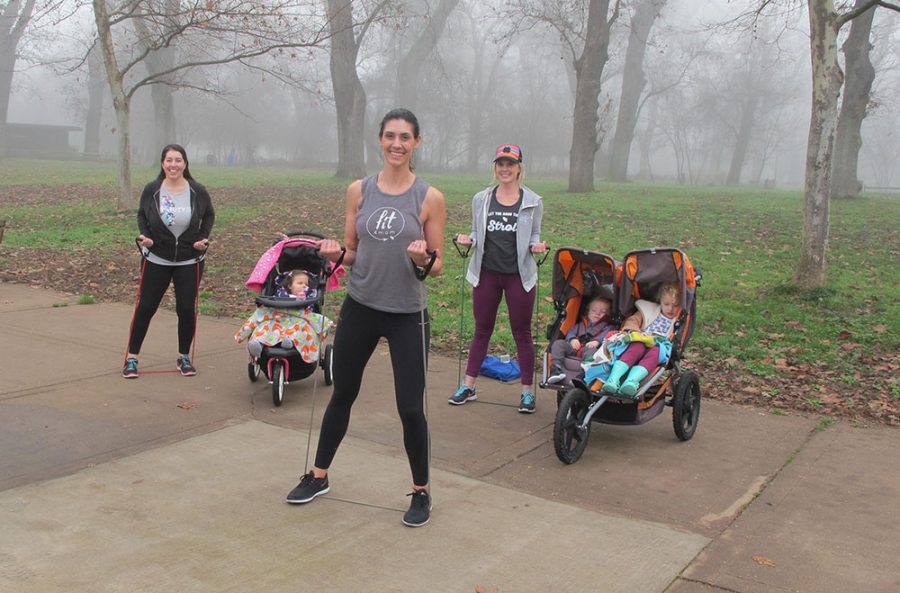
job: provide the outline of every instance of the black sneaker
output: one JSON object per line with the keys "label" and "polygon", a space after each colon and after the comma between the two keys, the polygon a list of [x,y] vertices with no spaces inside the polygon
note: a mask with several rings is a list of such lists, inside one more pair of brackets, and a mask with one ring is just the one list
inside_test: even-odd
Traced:
{"label": "black sneaker", "polygon": [[457,390],[448,400],[448,403],[455,405],[462,405],[469,401],[477,399],[476,389],[473,387],[469,387],[463,384]]}
{"label": "black sneaker", "polygon": [[407,496],[412,497],[409,509],[404,515],[402,519],[403,524],[412,527],[417,527],[422,526],[429,522],[432,505],[431,498],[428,492],[424,490],[415,490]]}
{"label": "black sneaker", "polygon": [[176,366],[183,376],[191,376],[196,375],[197,371],[193,366],[188,355],[181,355],[176,362]]}
{"label": "black sneaker", "polygon": [[311,501],[316,497],[330,491],[327,475],[321,478],[316,478],[312,470],[302,477],[299,483],[286,497],[287,502],[293,504],[303,504]]}
{"label": "black sneaker", "polygon": [[526,391],[522,393],[518,410],[521,413],[534,413],[536,409],[535,397],[530,391]]}
{"label": "black sneaker", "polygon": [[138,378],[138,359],[133,357],[127,357],[123,369],[122,374],[124,378]]}

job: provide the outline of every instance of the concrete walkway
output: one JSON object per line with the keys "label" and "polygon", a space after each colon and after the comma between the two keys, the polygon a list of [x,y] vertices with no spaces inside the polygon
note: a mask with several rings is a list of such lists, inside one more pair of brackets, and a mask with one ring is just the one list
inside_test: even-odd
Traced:
{"label": "concrete walkway", "polygon": [[539,392],[536,415],[517,414],[518,388],[482,379],[479,401],[460,407],[445,404],[457,381],[457,360],[433,356],[429,376],[429,416],[432,432],[434,509],[430,525],[414,530],[400,525],[410,486],[386,349],[379,349],[369,366],[348,434],[331,469],[331,492],[306,506],[288,506],[283,499],[304,470],[310,426],[314,448],[321,414],[330,392],[320,373],[287,386],[284,406],[273,408],[267,382],[249,383],[244,350],[231,340],[236,323],[201,317],[194,378],[146,371],[174,369],[175,316],[165,310],[157,313],[141,356],[141,378],[127,382],[119,376],[131,307],[113,304],[77,305],[75,297],[9,284],[0,285],[0,515],[0,593],[91,592],[474,591],[476,585],[505,592],[556,591],[700,592],[717,591],[900,591],[900,574],[893,561],[900,553],[900,443],[896,429],[836,425],[817,431],[815,418],[786,417],[705,401],[697,436],[685,444],[675,438],[668,413],[639,428],[594,424],[585,457],[570,467],[556,460],[551,437],[556,396]]}

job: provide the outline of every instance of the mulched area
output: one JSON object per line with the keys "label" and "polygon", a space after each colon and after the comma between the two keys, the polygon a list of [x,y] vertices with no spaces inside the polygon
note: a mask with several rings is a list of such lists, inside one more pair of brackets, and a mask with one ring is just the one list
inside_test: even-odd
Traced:
{"label": "mulched area", "polygon": [[[860,425],[881,424],[900,426],[900,398],[888,391],[886,378],[897,376],[900,369],[900,353],[872,351],[864,360],[865,372],[850,377],[840,376],[832,370],[786,359],[767,361],[777,372],[769,377],[755,377],[735,360],[693,350],[689,358],[689,367],[699,372],[704,397],[756,408],[773,414],[800,414],[852,421]],[[311,230],[327,236],[342,236],[342,197],[329,188],[319,190],[304,188],[301,196],[290,187],[254,188],[252,200],[242,188],[219,188],[215,190],[216,204],[247,205],[245,219],[229,221],[228,230],[215,233],[202,289],[211,292],[216,315],[238,319],[246,316],[254,307],[242,283],[258,258],[282,230]],[[77,295],[89,294],[101,302],[133,303],[141,258],[135,246],[127,245],[113,249],[15,249],[0,243],[0,259],[11,264],[0,267],[0,280]],[[101,204],[114,204],[113,189],[107,187],[63,186],[51,188],[8,188],[3,191],[3,205],[39,205],[60,204],[76,195],[83,199],[88,192]],[[127,216],[98,207],[98,218],[121,218]],[[445,354],[455,356],[457,340],[444,340],[449,349]],[[334,209],[322,208],[322,202],[334,202]],[[173,307],[168,295],[162,306]],[[841,346],[850,349],[860,345],[849,343]]]}

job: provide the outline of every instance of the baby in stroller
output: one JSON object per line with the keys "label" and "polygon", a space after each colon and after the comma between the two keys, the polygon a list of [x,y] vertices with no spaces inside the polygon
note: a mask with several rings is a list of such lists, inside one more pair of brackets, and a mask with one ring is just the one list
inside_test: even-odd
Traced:
{"label": "baby in stroller", "polygon": [[601,296],[596,296],[589,302],[586,316],[582,317],[567,333],[565,337],[553,341],[550,348],[552,364],[550,374],[547,380],[548,385],[562,383],[567,377],[561,365],[561,361],[567,358],[577,357],[583,360],[592,358],[595,353],[608,333],[616,330],[616,326],[612,324],[611,315],[612,304],[610,300]]}
{"label": "baby in stroller", "polygon": [[315,311],[312,303],[303,308],[287,306],[297,304],[297,300],[305,301],[316,298],[317,290],[310,286],[310,274],[303,270],[290,270],[274,280],[277,287],[275,296],[286,300],[285,307],[259,306],[235,334],[235,341],[240,343],[249,338],[247,350],[254,359],[259,358],[264,346],[279,346],[286,349],[295,348],[305,362],[316,362],[319,358],[319,347],[324,341],[333,322],[323,315]]}

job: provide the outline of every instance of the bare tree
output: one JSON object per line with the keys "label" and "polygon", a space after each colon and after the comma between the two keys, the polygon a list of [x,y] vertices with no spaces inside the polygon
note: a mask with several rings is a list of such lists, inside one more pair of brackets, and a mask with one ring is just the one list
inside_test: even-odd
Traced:
{"label": "bare tree", "polygon": [[18,55],[18,46],[33,16],[36,0],[27,0],[23,3],[17,0],[10,0],[0,11],[0,158],[6,155],[6,127],[13,76]]}
{"label": "bare tree", "polygon": [[723,120],[734,131],[735,139],[728,170],[725,180],[726,185],[739,185],[745,159],[757,121],[757,112],[765,92],[764,78],[771,75],[765,72],[761,54],[753,36],[748,44],[746,52],[741,58],[744,67],[735,71],[736,76],[730,78],[735,81],[733,100],[729,101],[729,114],[739,113],[735,126],[730,124],[733,116]]}
{"label": "bare tree", "polygon": [[[154,111],[154,146],[160,147],[179,141],[176,130],[176,118],[174,102],[174,93],[177,83],[168,73],[172,71],[175,64],[175,47],[168,45],[157,48],[153,47],[154,40],[169,33],[165,31],[153,31],[154,21],[141,15],[134,18],[133,23],[138,36],[138,44],[146,54],[144,62],[149,74],[156,77],[157,82],[151,85],[150,89]],[[163,0],[163,9],[166,14],[176,15],[180,10],[180,0]],[[178,26],[173,22],[164,20],[159,24],[163,27]]]}
{"label": "bare tree", "polygon": [[327,15],[332,37],[330,53],[330,66],[337,116],[338,142],[338,156],[337,177],[358,178],[365,176],[365,121],[366,93],[357,73],[357,63],[360,47],[367,32],[390,0],[380,0],[368,14],[358,22],[354,21],[353,0],[327,0]]}
{"label": "bare tree", "polygon": [[[118,151],[118,206],[122,209],[133,206],[131,174],[130,105],[133,96],[141,87],[157,84],[171,84],[172,79],[192,69],[236,62],[245,63],[279,50],[317,46],[327,39],[327,23],[312,0],[233,0],[227,4],[198,0],[182,0],[177,10],[169,12],[173,5],[149,0],[125,0],[113,3],[109,0],[92,0],[97,33],[117,120]],[[142,72],[140,68],[151,53],[175,46],[179,47],[175,60],[169,66]],[[151,37],[139,38],[132,33],[137,29],[136,19],[144,19]],[[213,93],[216,88],[204,84],[196,87]],[[191,86],[190,82],[181,79],[180,86]]]}
{"label": "bare tree", "polygon": [[620,0],[577,0],[569,2],[559,2],[547,0],[513,0],[505,11],[506,15],[515,22],[509,35],[513,35],[524,29],[539,27],[549,30],[558,35],[574,75],[573,133],[569,154],[569,192],[584,192],[593,190],[595,157],[600,145],[598,134],[601,83],[603,79],[603,72],[609,57],[610,30],[620,14]]}
{"label": "bare tree", "polygon": [[[868,107],[872,85],[876,74],[869,55],[871,48],[870,37],[875,10],[868,10],[851,22],[849,34],[842,47],[845,58],[846,74],[842,101],[836,128],[834,150],[834,163],[832,197],[854,197],[860,192],[861,188],[857,169],[860,149],[862,145],[861,126]],[[856,5],[860,5],[865,0],[857,0]]]}
{"label": "bare tree", "polygon": [[467,122],[466,135],[466,170],[472,172],[477,171],[481,163],[479,152],[483,129],[487,116],[487,108],[500,80],[498,73],[503,58],[510,46],[508,43],[492,44],[491,35],[495,26],[490,29],[481,29],[479,16],[466,9],[465,18],[471,40],[469,48],[472,52],[470,69],[462,93]]}
{"label": "bare tree", "polygon": [[436,47],[446,25],[449,16],[459,3],[459,0],[439,0],[438,4],[433,13],[424,15],[425,23],[418,36],[409,47],[408,51],[401,57],[398,67],[395,103],[415,111],[418,103],[418,91],[420,83],[420,72],[427,59]]}
{"label": "bare tree", "polygon": [[609,178],[614,181],[627,181],[628,162],[637,118],[640,99],[647,81],[643,69],[643,63],[651,30],[667,0],[643,0],[636,8],[631,21],[628,46],[626,51],[621,93],[615,130],[610,150]]}
{"label": "bare tree", "polygon": [[610,0],[589,0],[587,26],[585,40],[582,52],[574,62],[576,77],[575,104],[573,114],[573,133],[570,154],[569,184],[568,192],[585,192],[594,190],[594,161],[599,145],[597,134],[600,103],[599,98],[603,70],[607,62],[611,26],[619,16],[620,0],[616,0],[610,13]]}
{"label": "bare tree", "polygon": [[844,75],[838,62],[837,37],[840,30],[846,23],[879,6],[900,12],[900,5],[879,0],[868,0],[857,3],[852,10],[841,13],[836,10],[833,0],[808,0],[813,90],[811,115],[806,160],[806,178],[804,186],[805,206],[800,259],[795,274],[795,282],[802,288],[816,288],[824,285],[826,277],[826,258],[829,230],[829,202],[832,181],[834,136],[838,112],[838,102]]}
{"label": "bare tree", "polygon": [[83,151],[86,156],[96,158],[100,156],[100,131],[105,92],[105,80],[103,74],[103,62],[100,53],[99,46],[94,46],[90,51],[88,57],[88,102],[85,122]]}

